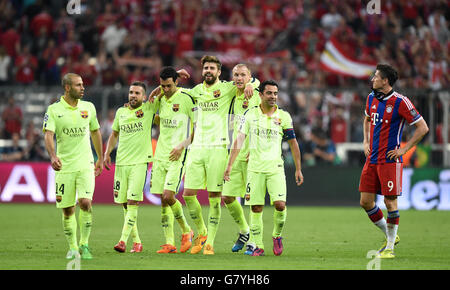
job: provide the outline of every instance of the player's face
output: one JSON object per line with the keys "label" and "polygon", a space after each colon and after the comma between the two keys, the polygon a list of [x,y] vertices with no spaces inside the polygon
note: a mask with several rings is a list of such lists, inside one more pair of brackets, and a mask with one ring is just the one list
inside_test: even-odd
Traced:
{"label": "player's face", "polygon": [[212,62],[205,62],[205,64],[203,66],[202,75],[205,82],[209,85],[211,85],[215,83],[217,79],[220,75],[221,71],[218,69],[218,65],[216,63]]}
{"label": "player's face", "polygon": [[142,105],[145,95],[144,89],[140,86],[130,86],[129,93],[128,97],[130,106],[134,109],[139,107]]}
{"label": "player's face", "polygon": [[383,79],[379,71],[377,69],[374,75],[371,80],[372,84],[372,88],[377,90],[383,88],[388,82],[387,78],[385,79]]}
{"label": "player's face", "polygon": [[175,83],[171,77],[170,77],[165,80],[164,80],[160,78],[160,84],[161,88],[163,91],[165,96],[170,97],[176,92],[177,88],[178,80],[175,81]]}
{"label": "player's face", "polygon": [[250,74],[247,67],[242,66],[233,69],[233,75],[232,79],[238,89],[242,90],[245,89],[246,84],[250,81]]}
{"label": "player's face", "polygon": [[66,86],[66,90],[68,86],[68,94],[71,98],[76,99],[81,99],[84,95],[84,89],[83,82],[81,77],[72,77],[71,81],[71,85]]}
{"label": "player's face", "polygon": [[270,85],[266,85],[264,90],[262,93],[260,92],[261,101],[265,106],[274,107],[276,104],[277,99],[278,95],[278,90],[277,86]]}

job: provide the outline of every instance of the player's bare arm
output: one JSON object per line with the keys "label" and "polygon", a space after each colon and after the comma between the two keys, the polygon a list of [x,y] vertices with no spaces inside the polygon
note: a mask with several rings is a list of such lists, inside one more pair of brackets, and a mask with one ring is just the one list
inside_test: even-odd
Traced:
{"label": "player's bare arm", "polygon": [[54,132],[52,131],[47,130],[45,131],[44,140],[45,146],[51,160],[51,164],[52,168],[56,171],[60,171],[62,167],[62,165],[61,161],[56,155],[55,151],[54,136]]}
{"label": "player's bare arm", "polygon": [[414,133],[410,140],[406,143],[404,147],[398,149],[392,150],[387,153],[387,157],[392,160],[394,160],[398,158],[403,155],[420,142],[424,136],[428,133],[429,129],[425,121],[425,120],[422,119],[413,125],[416,127],[416,128]]}
{"label": "player's bare arm", "polygon": [[111,159],[110,155],[112,151],[116,146],[118,141],[119,136],[119,132],[113,130],[108,139],[104,155],[104,167],[108,170],[110,170],[111,164]]}
{"label": "player's bare arm", "polygon": [[192,142],[194,137],[195,127],[195,123],[194,125],[194,129],[190,136],[181,142],[181,143],[174,147],[170,153],[169,160],[172,161],[177,161],[180,157],[184,149],[188,147]]}
{"label": "player's bare arm", "polygon": [[238,155],[246,137],[245,133],[239,132],[236,139],[233,143],[231,150],[230,156],[228,162],[224,175],[224,179],[225,181],[229,181],[230,180],[229,176],[232,168],[232,166]]}
{"label": "player's bare arm", "polygon": [[98,159],[95,165],[95,176],[99,176],[103,170],[103,148],[101,132],[98,128],[97,130],[91,131],[91,137]]}
{"label": "player's bare arm", "polygon": [[369,138],[370,126],[370,117],[365,116],[363,122],[363,129],[364,141],[363,139],[364,153],[367,158],[368,157],[370,153],[370,142]]}
{"label": "player's bare arm", "polygon": [[252,84],[251,83],[247,83],[244,90],[244,95],[246,99],[251,99],[253,95],[254,89]]}
{"label": "player's bare arm", "polygon": [[304,178],[301,169],[301,156],[300,151],[297,140],[293,138],[287,141],[290,147],[291,152],[293,157],[296,169],[295,174],[295,178],[297,186],[299,186],[304,182]]}

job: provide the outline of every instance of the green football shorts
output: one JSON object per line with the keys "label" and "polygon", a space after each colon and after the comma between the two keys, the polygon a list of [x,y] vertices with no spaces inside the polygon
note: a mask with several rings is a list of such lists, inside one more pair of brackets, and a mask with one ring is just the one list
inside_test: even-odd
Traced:
{"label": "green football shorts", "polygon": [[284,169],[272,173],[256,172],[249,171],[247,174],[247,179],[245,205],[264,205],[265,201],[266,189],[268,193],[270,198],[270,202],[271,206],[275,201],[286,201],[286,196],[287,192],[286,187],[286,182]]}
{"label": "green football shorts", "polygon": [[223,186],[223,179],[224,173],[228,159],[228,151],[225,144],[224,146],[201,147],[194,147],[190,149],[187,157],[186,166],[185,183],[184,188],[191,189],[206,189],[210,192],[222,192]]}
{"label": "green football shorts", "polygon": [[164,190],[175,192],[177,195],[185,170],[185,155],[180,157],[180,159],[176,161],[165,161],[155,160],[152,165],[151,182],[150,190],[152,194],[163,194]]}
{"label": "green football shorts", "polygon": [[114,199],[115,203],[127,203],[128,200],[139,201],[143,201],[143,192],[146,181],[148,165],[147,163],[140,163],[142,164],[128,165],[118,165],[115,169],[113,189],[114,193]]}
{"label": "green football shorts", "polygon": [[230,180],[225,182],[223,187],[222,196],[244,197],[245,193],[247,178],[247,168],[248,162],[244,160],[235,160],[230,173]]}
{"label": "green football shorts", "polygon": [[56,198],[56,204],[57,208],[66,208],[71,207],[76,205],[77,199],[86,198],[92,200],[95,187],[95,177],[94,168],[93,168],[75,172],[55,172]]}

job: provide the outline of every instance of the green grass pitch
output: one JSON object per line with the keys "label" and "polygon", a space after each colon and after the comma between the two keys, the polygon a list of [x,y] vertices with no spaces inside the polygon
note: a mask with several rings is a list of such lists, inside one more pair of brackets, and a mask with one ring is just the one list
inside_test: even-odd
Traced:
{"label": "green grass pitch", "polygon": [[[138,227],[145,251],[138,254],[124,253],[114,252],[113,247],[120,236],[123,220],[122,208],[116,205],[102,205],[94,204],[93,210],[94,216],[90,245],[95,259],[88,261],[81,260],[81,269],[107,269],[210,270],[264,270],[343,269],[365,270],[371,259],[366,257],[369,251],[378,249],[383,241],[382,233],[372,224],[363,210],[357,207],[300,207],[288,206],[287,221],[283,232],[285,253],[278,257],[273,255],[271,237],[273,208],[266,206],[264,213],[264,237],[266,257],[251,257],[243,255],[243,251],[236,253],[231,253],[231,248],[237,236],[237,227],[232,220],[226,208],[222,207],[222,219],[215,243],[215,256],[183,254],[155,254],[161,244],[165,244],[160,223],[160,206],[141,206],[138,215]],[[68,249],[63,232],[61,218],[61,211],[51,204],[0,204],[0,269],[48,269],[65,270],[68,262],[64,257]],[[380,266],[381,270],[410,269],[450,269],[450,213],[443,211],[421,211],[410,210],[401,212],[399,234],[402,242],[394,248],[397,256],[394,260],[382,260]],[[178,248],[180,233],[176,220],[174,225]],[[208,208],[204,208],[204,218],[208,217]],[[193,225],[185,209],[188,222]],[[248,207],[244,208],[248,217]]]}

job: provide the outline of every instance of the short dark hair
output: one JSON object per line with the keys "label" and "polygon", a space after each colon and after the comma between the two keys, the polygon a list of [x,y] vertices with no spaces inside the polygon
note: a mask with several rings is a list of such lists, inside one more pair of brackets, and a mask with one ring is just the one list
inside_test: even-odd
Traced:
{"label": "short dark hair", "polygon": [[258,90],[261,94],[263,93],[265,88],[267,85],[276,86],[277,88],[279,87],[277,83],[273,80],[268,80],[261,82],[259,87]]}
{"label": "short dark hair", "polygon": [[380,74],[383,79],[387,78],[390,86],[392,87],[394,85],[398,78],[398,74],[396,70],[391,66],[387,64],[378,64],[376,68],[380,73]]}
{"label": "short dark hair", "polygon": [[143,88],[144,92],[145,95],[146,92],[146,88],[147,88],[145,83],[140,81],[135,81],[130,85],[133,86],[139,86]]}
{"label": "short dark hair", "polygon": [[201,60],[202,68],[206,62],[210,62],[215,63],[217,64],[218,70],[221,70],[222,62],[221,64],[220,60],[215,56],[206,55],[202,57]]}
{"label": "short dark hair", "polygon": [[165,80],[169,78],[172,78],[174,82],[177,80],[178,76],[178,74],[174,67],[169,66],[167,67],[163,67],[160,72],[160,75],[159,75],[161,79]]}
{"label": "short dark hair", "polygon": [[64,89],[66,85],[72,85],[72,78],[79,77],[81,78],[81,76],[75,73],[66,73],[62,78],[61,83]]}

